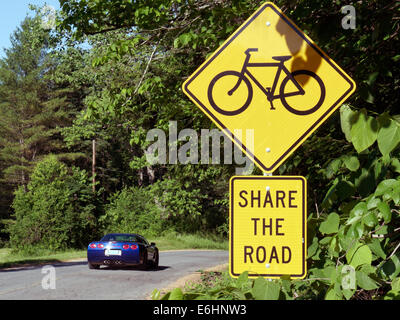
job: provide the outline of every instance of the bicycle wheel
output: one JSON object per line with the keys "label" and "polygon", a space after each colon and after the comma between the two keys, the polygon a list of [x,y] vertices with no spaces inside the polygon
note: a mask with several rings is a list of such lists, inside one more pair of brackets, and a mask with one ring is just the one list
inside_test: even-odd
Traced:
{"label": "bicycle wheel", "polygon": [[[323,82],[319,76],[312,72],[308,70],[298,70],[292,73],[291,72],[291,77],[287,76],[282,82],[280,89],[280,93],[281,101],[285,108],[290,112],[297,115],[308,115],[313,113],[317,111],[322,105],[325,99],[326,93],[325,87]],[[301,108],[301,106],[293,106],[288,103],[287,98],[295,96],[300,96],[300,94],[291,93],[291,94],[286,92],[286,87],[289,81],[293,82],[292,78],[297,79],[295,78],[301,76],[311,77],[306,81],[308,82],[311,78],[315,80],[319,87],[320,95],[317,103],[311,107],[305,108]],[[307,91],[305,91],[303,95],[307,95]]]}
{"label": "bicycle wheel", "polygon": [[[250,82],[242,73],[235,71],[226,71],[219,74],[213,78],[209,85],[208,90],[208,98],[211,105],[215,110],[221,114],[228,116],[232,116],[237,115],[243,112],[247,109],[251,102],[253,97],[253,89]],[[233,77],[239,78],[236,80],[236,84],[241,83],[245,83],[247,88],[247,98],[244,104],[237,108],[233,110],[229,110],[230,106],[224,107],[218,106],[215,101],[213,94],[216,83],[225,77]],[[234,91],[231,90],[226,92],[227,97],[232,95]],[[228,110],[224,109],[227,108]]]}

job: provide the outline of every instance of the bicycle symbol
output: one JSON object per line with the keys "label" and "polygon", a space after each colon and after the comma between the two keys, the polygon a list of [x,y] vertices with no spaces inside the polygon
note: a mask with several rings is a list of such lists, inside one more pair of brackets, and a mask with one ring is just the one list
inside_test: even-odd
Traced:
{"label": "bicycle symbol", "polygon": [[[208,89],[208,98],[211,105],[215,110],[221,114],[228,116],[232,116],[237,115],[245,111],[251,103],[253,98],[253,88],[249,78],[259,87],[266,96],[271,105],[271,110],[275,110],[273,103],[274,100],[279,99],[285,108],[290,112],[297,115],[308,115],[317,111],[321,106],[325,100],[326,92],[325,86],[320,77],[313,72],[308,70],[298,70],[291,73],[283,63],[293,57],[289,56],[275,56],[271,58],[279,62],[267,63],[250,63],[251,52],[257,52],[259,48],[249,48],[245,51],[246,57],[241,72],[230,70],[222,72],[215,76],[210,83]],[[243,81],[247,88],[247,98],[243,106],[235,110],[224,110],[216,104],[213,95],[214,87],[218,81],[225,77],[238,77],[238,79],[234,87],[226,93],[230,96],[239,88]],[[293,106],[289,105],[287,98],[295,96],[303,96],[307,94],[300,84],[295,78],[300,76],[307,77],[306,80],[315,79],[318,85],[320,92],[320,96],[318,102],[310,108],[306,109],[302,108],[299,109],[300,106]],[[277,71],[275,77],[272,87],[264,88],[261,84],[248,69],[250,67],[277,67]],[[275,95],[282,70],[286,75],[280,86],[279,94]],[[293,92],[286,92],[288,83],[293,83],[297,90]]]}

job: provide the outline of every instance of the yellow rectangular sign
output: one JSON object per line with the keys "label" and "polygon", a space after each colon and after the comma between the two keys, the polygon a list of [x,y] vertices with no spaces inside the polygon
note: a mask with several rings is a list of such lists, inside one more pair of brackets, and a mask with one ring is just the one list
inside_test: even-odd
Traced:
{"label": "yellow rectangular sign", "polygon": [[238,277],[241,273],[248,271],[250,277],[279,278],[283,276],[300,279],[306,277],[306,232],[307,212],[306,208],[307,200],[306,179],[302,177],[288,176],[241,176],[231,178],[230,183],[230,271],[231,277]]}

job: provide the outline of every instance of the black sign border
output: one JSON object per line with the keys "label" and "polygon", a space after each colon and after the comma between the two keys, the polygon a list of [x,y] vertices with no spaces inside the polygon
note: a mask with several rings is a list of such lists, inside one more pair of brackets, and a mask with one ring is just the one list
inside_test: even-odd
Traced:
{"label": "black sign border", "polygon": [[302,274],[253,274],[249,273],[248,276],[253,277],[261,277],[272,278],[284,276],[289,276],[295,278],[305,278],[307,270],[306,266],[307,250],[306,228],[307,226],[306,220],[307,218],[307,204],[306,193],[307,183],[305,177],[296,177],[274,176],[258,176],[260,177],[252,176],[244,176],[242,177],[235,177],[231,178],[230,183],[230,248],[229,252],[230,256],[230,274],[236,277],[240,276],[240,274],[234,272],[234,254],[233,256],[234,248],[234,235],[233,231],[234,211],[234,182],[237,180],[264,180],[268,181],[275,180],[300,180],[302,183],[302,239],[303,237],[302,250],[303,257]]}
{"label": "black sign border", "polygon": [[[209,60],[184,84],[184,90],[193,100],[197,102],[208,115],[210,117],[225,131],[227,135],[239,145],[245,153],[249,155],[264,172],[273,172],[281,161],[289,154],[299,147],[302,140],[316,127],[321,123],[325,121],[328,115],[355,87],[351,79],[345,74],[313,43],[295,26],[293,22],[274,7],[274,5],[267,3],[260,8],[252,17],[249,21],[242,26]],[[209,64],[225,50],[236,38],[239,35],[267,8],[270,8],[277,14],[305,41],[327,62],[349,83],[350,87],[309,129],[298,139],[296,141],[278,160],[273,163],[271,167],[267,167],[251,152],[247,148],[220,120],[216,118],[210,110],[189,90],[189,86]]]}

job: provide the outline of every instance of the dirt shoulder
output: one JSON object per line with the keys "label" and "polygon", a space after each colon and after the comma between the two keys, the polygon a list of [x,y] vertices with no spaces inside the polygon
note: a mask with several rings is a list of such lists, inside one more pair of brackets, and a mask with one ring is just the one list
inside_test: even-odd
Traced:
{"label": "dirt shoulder", "polygon": [[[191,284],[200,283],[201,281],[201,276],[202,272],[197,272],[190,274],[183,277],[177,280],[166,287],[161,289],[160,290],[161,296],[165,295],[167,292],[171,291],[176,288],[179,288],[184,289],[187,285]],[[206,272],[221,272],[225,270],[228,266],[228,264],[224,264],[216,266],[203,270]],[[151,300],[151,294],[149,294],[149,296],[145,299],[147,300]]]}

